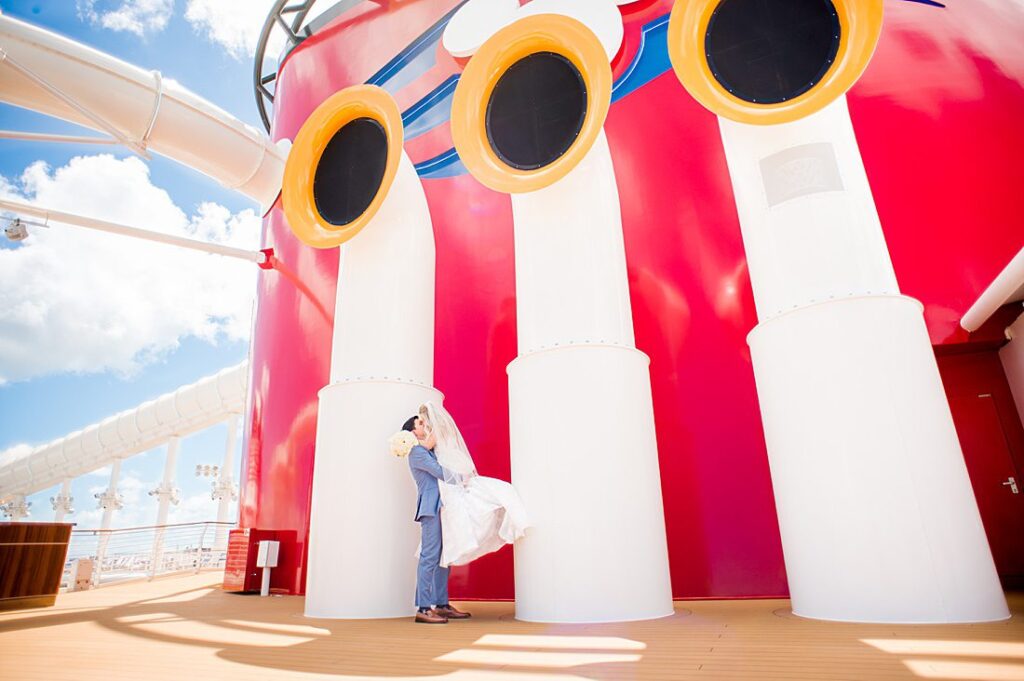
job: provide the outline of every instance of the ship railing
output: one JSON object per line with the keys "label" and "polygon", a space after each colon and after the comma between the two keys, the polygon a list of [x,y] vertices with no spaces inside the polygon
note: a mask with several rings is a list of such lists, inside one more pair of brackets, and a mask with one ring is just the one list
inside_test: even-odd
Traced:
{"label": "ship railing", "polygon": [[161,575],[208,570],[222,570],[225,564],[227,547],[224,537],[235,524],[207,521],[112,529],[73,529],[62,577],[61,590],[79,590],[134,579],[151,579]]}

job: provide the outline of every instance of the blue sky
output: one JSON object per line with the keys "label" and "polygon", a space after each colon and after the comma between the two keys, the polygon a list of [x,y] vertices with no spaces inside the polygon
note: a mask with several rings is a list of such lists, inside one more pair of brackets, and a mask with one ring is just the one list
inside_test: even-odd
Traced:
{"label": "blue sky", "polygon": [[[223,264],[213,256],[167,251],[169,247],[118,243],[124,239],[53,226],[17,246],[0,237],[0,380],[0,460],[14,447],[37,446],[246,359],[255,270],[247,263]],[[156,69],[253,126],[261,127],[251,89],[253,37],[266,14],[267,0],[58,0],[40,1],[0,0],[2,13],[55,31],[146,69]],[[145,163],[123,148],[0,140],[0,193],[73,212],[250,247],[258,244],[258,208],[248,199],[187,168],[159,156]],[[213,519],[216,507],[209,499],[210,480],[193,476],[196,463],[220,464],[227,429],[220,426],[183,440],[177,479],[184,501],[171,518],[180,521]],[[163,449],[125,460],[122,469],[127,506],[114,520],[114,527],[153,523],[156,502],[145,493],[161,478]],[[0,129],[73,134],[96,134],[44,116],[0,103]],[[68,518],[83,527],[99,526],[93,493],[108,483],[104,470],[73,481],[76,513]],[[32,520],[50,520],[53,488],[32,495]],[[40,262],[55,268],[43,277]]]}

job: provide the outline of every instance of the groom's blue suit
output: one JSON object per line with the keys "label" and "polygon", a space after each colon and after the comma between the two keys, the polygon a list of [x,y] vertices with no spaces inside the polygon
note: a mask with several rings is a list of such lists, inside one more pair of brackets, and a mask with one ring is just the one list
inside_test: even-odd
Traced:
{"label": "groom's blue suit", "polygon": [[411,471],[418,489],[417,509],[415,520],[421,524],[421,535],[422,541],[417,576],[416,605],[421,608],[448,604],[448,568],[442,568],[439,564],[442,548],[442,537],[440,515],[441,506],[438,481],[445,479],[446,472],[439,464],[433,452],[418,444],[411,451],[408,458]]}

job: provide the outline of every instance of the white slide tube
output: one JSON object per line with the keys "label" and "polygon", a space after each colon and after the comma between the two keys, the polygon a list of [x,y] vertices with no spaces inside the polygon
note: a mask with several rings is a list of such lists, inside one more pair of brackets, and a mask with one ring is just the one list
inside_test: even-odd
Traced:
{"label": "white slide tube", "polygon": [[248,125],[159,73],[146,71],[87,46],[0,13],[0,101],[42,113],[107,133],[142,154],[149,149],[197,170],[257,201],[264,208],[269,208],[280,192],[285,156],[262,132]]}
{"label": "white slide tube", "polygon": [[410,159],[403,153],[396,177],[378,213],[360,233],[341,247],[330,384],[321,390],[312,494],[305,614],[311,617],[353,619],[402,617],[413,614],[419,527],[415,520],[416,489],[406,460],[391,456],[386,440],[426,401],[442,402],[442,395],[431,386],[433,377],[435,254],[432,225],[424,191]]}
{"label": "white slide tube", "polygon": [[648,358],[635,348],[617,187],[607,140],[603,131],[584,160],[563,179],[539,191],[512,195],[515,236],[519,356],[509,367],[512,480],[535,524],[515,546],[516,618],[529,621],[578,623],[641,620],[671,615],[673,610]]}
{"label": "white slide tube", "polygon": [[175,436],[182,437],[206,429],[243,410],[247,391],[249,368],[247,361],[130,409],[24,453],[10,456],[0,463],[0,501],[16,494],[28,495],[153,448]]}
{"label": "white slide tube", "polygon": [[759,321],[749,338],[794,613],[817,619],[866,622],[948,623],[999,620],[1009,615],[991,556],[919,303],[900,295],[846,105],[844,97],[801,121],[773,126],[755,126],[719,120],[733,184]]}

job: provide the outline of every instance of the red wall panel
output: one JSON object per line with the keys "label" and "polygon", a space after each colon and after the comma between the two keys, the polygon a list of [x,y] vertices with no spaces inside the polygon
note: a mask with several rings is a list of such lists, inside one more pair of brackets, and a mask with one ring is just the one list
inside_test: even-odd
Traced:
{"label": "red wall panel", "polygon": [[[638,347],[650,356],[674,595],[680,598],[785,595],[786,582],[769,472],[746,338],[756,319],[731,187],[716,119],[687,95],[670,71],[613,104],[606,126],[620,188],[627,260]],[[892,0],[877,57],[848,98],[855,128],[902,289],[923,301],[933,342],[962,340],[955,328],[960,315],[1024,242],[1019,224],[1021,172],[1011,164],[1024,155],[1024,133],[1014,119],[1024,110],[1024,59],[1020,59],[1019,36],[1024,34],[1024,11],[1009,0],[953,3],[946,10]],[[243,527],[296,530],[300,542],[282,549],[296,592],[302,592],[318,391],[328,380],[337,254],[312,250],[294,240],[276,206],[265,222],[265,243],[277,252],[279,268],[262,273],[254,338],[252,404],[241,520]],[[465,176],[423,180],[437,239],[436,386],[444,393],[483,474],[509,479],[507,365],[516,355],[512,220],[509,200]],[[420,0],[398,3],[367,4],[295,50],[283,65],[275,107],[275,138],[292,137],[313,109],[334,91],[365,80],[457,3],[453,0]],[[452,590],[455,597],[513,598],[511,549],[453,571]],[[642,27],[671,9],[669,0],[649,0],[624,7],[627,39],[614,66],[620,76],[640,46]],[[446,124],[406,145],[415,163],[451,147]],[[442,54],[423,78],[437,83],[458,67]]]}

